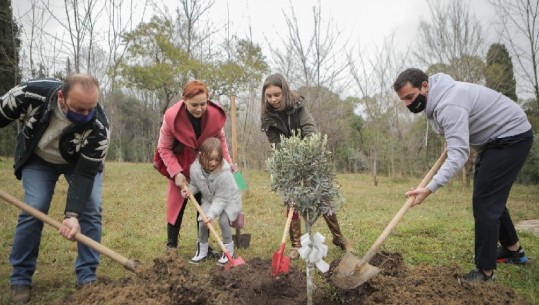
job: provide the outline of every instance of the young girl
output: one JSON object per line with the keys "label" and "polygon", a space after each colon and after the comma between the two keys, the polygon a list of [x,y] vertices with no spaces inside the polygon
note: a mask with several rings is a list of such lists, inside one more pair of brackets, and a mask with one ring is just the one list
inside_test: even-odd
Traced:
{"label": "young girl", "polygon": [[[267,77],[263,85],[261,103],[261,117],[262,131],[264,131],[270,143],[274,144],[279,144],[281,135],[288,137],[292,136],[292,130],[301,130],[301,137],[306,137],[318,132],[314,120],[304,104],[303,98],[298,94],[290,90],[288,83],[282,75],[278,74],[274,74]],[[345,251],[350,251],[353,249],[343,236],[335,213],[330,216],[323,216],[333,236],[333,243]],[[289,232],[292,246],[289,256],[293,259],[299,258],[298,250],[301,246],[300,238],[301,236],[301,221],[297,212],[294,212]]]}
{"label": "young girl", "polygon": [[[229,165],[223,158],[223,152],[221,141],[216,138],[212,137],[207,139],[202,143],[197,157],[190,169],[190,183],[188,188],[182,188],[182,196],[187,197],[191,194],[201,193],[201,207],[209,220],[218,219],[223,237],[223,242],[230,255],[233,256],[234,248],[230,226],[230,222],[235,221],[242,208],[241,195],[235,181]],[[201,216],[199,219],[199,238],[197,244],[197,250],[195,255],[190,261],[196,264],[204,260],[208,255],[208,229]],[[226,264],[228,260],[224,253],[218,261],[221,264]]]}

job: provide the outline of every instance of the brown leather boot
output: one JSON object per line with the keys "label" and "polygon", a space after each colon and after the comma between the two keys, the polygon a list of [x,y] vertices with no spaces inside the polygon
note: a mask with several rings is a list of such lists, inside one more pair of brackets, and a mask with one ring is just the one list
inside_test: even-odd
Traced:
{"label": "brown leather boot", "polygon": [[288,256],[292,259],[296,259],[300,256],[298,251],[300,247],[301,249],[301,219],[299,218],[294,220],[292,220],[290,225],[289,232],[292,247]]}
{"label": "brown leather boot", "polygon": [[324,218],[327,224],[329,229],[333,236],[333,244],[337,246],[343,250],[344,251],[353,251],[353,248],[343,236],[341,232],[337,217],[335,213],[330,216],[328,216],[324,215]]}

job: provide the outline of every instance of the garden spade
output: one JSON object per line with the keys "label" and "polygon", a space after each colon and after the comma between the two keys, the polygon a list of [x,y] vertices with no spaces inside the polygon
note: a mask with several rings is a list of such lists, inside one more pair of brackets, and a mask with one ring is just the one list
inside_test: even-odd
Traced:
{"label": "garden spade", "polygon": [[194,203],[197,210],[210,231],[223,252],[223,254],[227,257],[228,261],[224,266],[227,271],[232,267],[235,267],[246,263],[242,257],[233,258],[232,256],[226,248],[218,234],[211,223],[209,222],[207,217],[203,211],[199,204],[191,193],[188,198]]}
{"label": "garden spade", "polygon": [[[405,203],[365,255],[360,259],[354,256],[351,252],[347,252],[343,257],[340,262],[334,270],[331,279],[332,283],[337,287],[343,289],[352,289],[367,281],[382,271],[377,267],[368,264],[383,243],[391,233],[415,200],[415,195],[408,198]],[[439,169],[447,157],[447,150],[445,150],[418,186],[419,188],[425,187]]]}
{"label": "garden spade", "polygon": [[[237,138],[236,117],[235,96],[230,96],[231,110],[231,120],[232,142],[232,160],[233,164],[237,165]],[[241,234],[241,228],[235,228],[235,233],[232,237],[236,246],[239,248],[247,248],[250,246],[251,236],[250,234]],[[239,171],[233,173],[235,181],[237,185],[240,190],[247,190],[247,185]]]}
{"label": "garden spade", "polygon": [[[128,270],[136,273],[136,265],[134,260],[128,259],[116,252],[106,247],[92,239],[78,232],[75,237],[76,240],[89,247],[108,257],[124,266]],[[64,225],[41,211],[19,200],[13,196],[0,189],[0,198],[14,205],[29,214],[45,223],[46,223],[59,230]]]}
{"label": "garden spade", "polygon": [[273,253],[272,266],[272,276],[277,276],[282,273],[288,274],[289,270],[289,264],[290,258],[287,256],[282,256],[286,245],[286,239],[287,233],[290,227],[291,221],[293,216],[294,208],[290,206],[282,238],[280,247],[278,251]]}

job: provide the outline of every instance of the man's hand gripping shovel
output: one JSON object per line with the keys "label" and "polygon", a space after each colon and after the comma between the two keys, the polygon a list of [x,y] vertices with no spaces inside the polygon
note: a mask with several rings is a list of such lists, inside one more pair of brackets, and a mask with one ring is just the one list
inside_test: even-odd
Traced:
{"label": "man's hand gripping shovel", "polygon": [[[368,264],[380,247],[392,232],[398,223],[407,211],[412,205],[415,200],[415,195],[408,198],[405,203],[365,255],[360,259],[354,256],[351,252],[347,252],[335,269],[331,278],[332,283],[337,287],[343,289],[352,289],[367,281],[382,271],[377,267]],[[420,183],[417,188],[425,187],[444,162],[447,157],[447,150],[444,150],[440,157]]]}

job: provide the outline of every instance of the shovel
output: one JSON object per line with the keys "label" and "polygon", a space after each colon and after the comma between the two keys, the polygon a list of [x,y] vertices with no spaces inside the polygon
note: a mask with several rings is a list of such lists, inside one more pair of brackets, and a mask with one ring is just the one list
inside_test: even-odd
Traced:
{"label": "shovel", "polygon": [[[114,251],[106,247],[92,239],[78,232],[75,236],[76,240],[102,254],[121,264],[128,270],[136,273],[136,266],[135,261],[126,258]],[[14,205],[29,214],[45,223],[46,223],[59,230],[64,225],[41,211],[19,200],[13,196],[0,189],[0,198]]]}
{"label": "shovel", "polygon": [[[343,257],[340,262],[334,270],[331,279],[332,283],[337,287],[343,289],[352,289],[367,281],[382,271],[377,267],[368,264],[383,243],[391,233],[415,200],[415,195],[408,198],[405,203],[365,255],[360,259],[354,256],[351,252],[347,252]],[[444,150],[440,157],[420,183],[417,188],[425,187],[439,169],[447,157],[447,150]]]}
{"label": "shovel", "polygon": [[194,203],[197,210],[205,223],[212,234],[214,238],[218,243],[225,256],[227,257],[228,261],[224,266],[226,270],[230,269],[231,267],[235,267],[246,263],[241,257],[233,258],[230,254],[228,250],[227,250],[218,234],[211,223],[209,222],[207,217],[201,208],[199,204],[191,193],[188,198]]}
{"label": "shovel", "polygon": [[[231,121],[232,143],[232,160],[233,164],[237,164],[237,142],[236,113],[235,100],[235,96],[230,96],[231,116]],[[239,171],[237,171],[233,174],[237,185],[240,190],[247,190],[247,185]]]}
{"label": "shovel", "polygon": [[294,209],[293,207],[290,207],[289,210],[282,238],[280,247],[278,251],[273,253],[272,266],[272,276],[277,276],[281,273],[287,274],[289,271],[289,264],[290,258],[286,256],[282,256],[286,245],[286,236],[290,226],[293,215]]}
{"label": "shovel", "polygon": [[[232,142],[232,160],[233,164],[237,164],[237,148],[236,117],[235,96],[230,96],[231,110],[231,120]],[[250,234],[241,234],[241,229],[235,228],[235,233],[232,237],[236,246],[239,248],[247,248],[250,246],[251,236]],[[240,190],[247,190],[247,185],[239,171],[233,173],[235,181],[237,185]]]}

